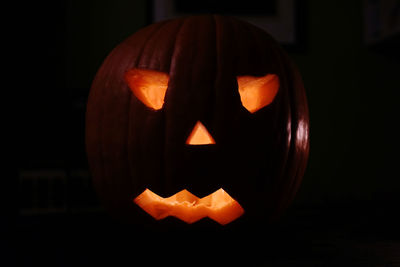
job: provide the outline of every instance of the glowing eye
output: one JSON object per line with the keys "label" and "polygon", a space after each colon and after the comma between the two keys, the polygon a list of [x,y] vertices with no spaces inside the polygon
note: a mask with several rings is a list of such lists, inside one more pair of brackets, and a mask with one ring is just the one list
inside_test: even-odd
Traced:
{"label": "glowing eye", "polygon": [[270,104],[274,99],[278,91],[280,85],[278,76],[274,74],[268,74],[262,77],[244,76],[237,77],[238,86],[241,100],[242,104],[249,112],[253,113],[266,106]]}
{"label": "glowing eye", "polygon": [[168,86],[169,76],[164,73],[152,70],[135,69],[131,69],[125,73],[125,79],[129,87],[135,95],[142,103],[151,108],[155,110],[161,109],[164,103],[164,99],[166,91]]}

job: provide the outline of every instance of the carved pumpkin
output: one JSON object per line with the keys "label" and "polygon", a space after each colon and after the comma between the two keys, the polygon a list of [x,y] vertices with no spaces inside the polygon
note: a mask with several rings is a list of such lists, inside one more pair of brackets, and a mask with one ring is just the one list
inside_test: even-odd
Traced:
{"label": "carved pumpkin", "polygon": [[177,218],[181,221],[192,223],[207,217],[221,224],[226,224],[246,218],[251,220],[261,218],[270,220],[279,217],[292,200],[300,184],[307,162],[309,147],[309,120],[305,93],[299,73],[284,51],[268,34],[256,27],[233,18],[214,15],[181,18],[157,23],[140,30],[117,46],[108,56],[99,70],[93,82],[87,107],[86,130],[87,152],[95,187],[102,202],[111,212],[128,221],[161,219],[160,224],[168,218]]}

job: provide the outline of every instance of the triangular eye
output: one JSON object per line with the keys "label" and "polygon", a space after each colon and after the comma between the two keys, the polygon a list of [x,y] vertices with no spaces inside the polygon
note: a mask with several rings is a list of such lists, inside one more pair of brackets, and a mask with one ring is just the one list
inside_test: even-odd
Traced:
{"label": "triangular eye", "polygon": [[262,77],[244,76],[237,76],[238,87],[242,104],[249,112],[253,113],[266,106],[270,104],[274,99],[278,91],[280,85],[278,76],[275,74],[268,74]]}
{"label": "triangular eye", "polygon": [[169,76],[162,72],[151,70],[135,69],[131,69],[125,73],[125,79],[129,87],[135,95],[142,103],[151,108],[157,110],[161,109],[164,103],[164,99],[166,91],[168,86]]}

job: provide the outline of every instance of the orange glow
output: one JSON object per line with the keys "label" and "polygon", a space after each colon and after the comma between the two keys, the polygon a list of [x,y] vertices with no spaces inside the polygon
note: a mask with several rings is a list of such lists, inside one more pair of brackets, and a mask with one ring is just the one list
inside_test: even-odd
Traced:
{"label": "orange glow", "polygon": [[228,193],[221,188],[213,193],[200,199],[185,189],[170,197],[166,198],[161,197],[147,189],[134,199],[134,203],[141,207],[145,211],[157,220],[172,216],[176,217],[187,223],[193,223],[205,217],[209,217],[220,224],[225,225],[239,218],[244,212],[244,210],[237,201],[232,198]]}
{"label": "orange glow", "polygon": [[242,76],[237,77],[238,86],[242,104],[249,112],[253,113],[266,106],[270,104],[274,99],[278,91],[280,85],[278,76],[274,74],[268,74],[262,77]]}
{"label": "orange glow", "polygon": [[147,106],[156,110],[161,109],[164,103],[164,99],[166,91],[168,86],[169,76],[164,73],[152,70],[132,69],[127,71],[125,75],[125,79],[128,85],[137,98],[143,103]]}
{"label": "orange glow", "polygon": [[199,121],[198,121],[194,127],[191,133],[187,139],[185,144],[192,145],[200,145],[215,144],[215,141],[204,125]]}

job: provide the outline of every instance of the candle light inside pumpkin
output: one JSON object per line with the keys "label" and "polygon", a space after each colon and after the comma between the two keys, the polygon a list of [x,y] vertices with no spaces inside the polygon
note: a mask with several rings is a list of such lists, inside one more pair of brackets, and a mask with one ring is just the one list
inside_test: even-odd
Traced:
{"label": "candle light inside pumpkin", "polygon": [[173,216],[178,218],[187,223],[193,223],[207,216],[222,225],[225,225],[239,218],[244,212],[244,210],[238,202],[234,199],[225,191],[222,188],[203,198],[199,198],[185,189],[170,197],[164,198],[147,189],[133,200],[135,204],[136,204],[157,220],[163,219],[169,216]]}

